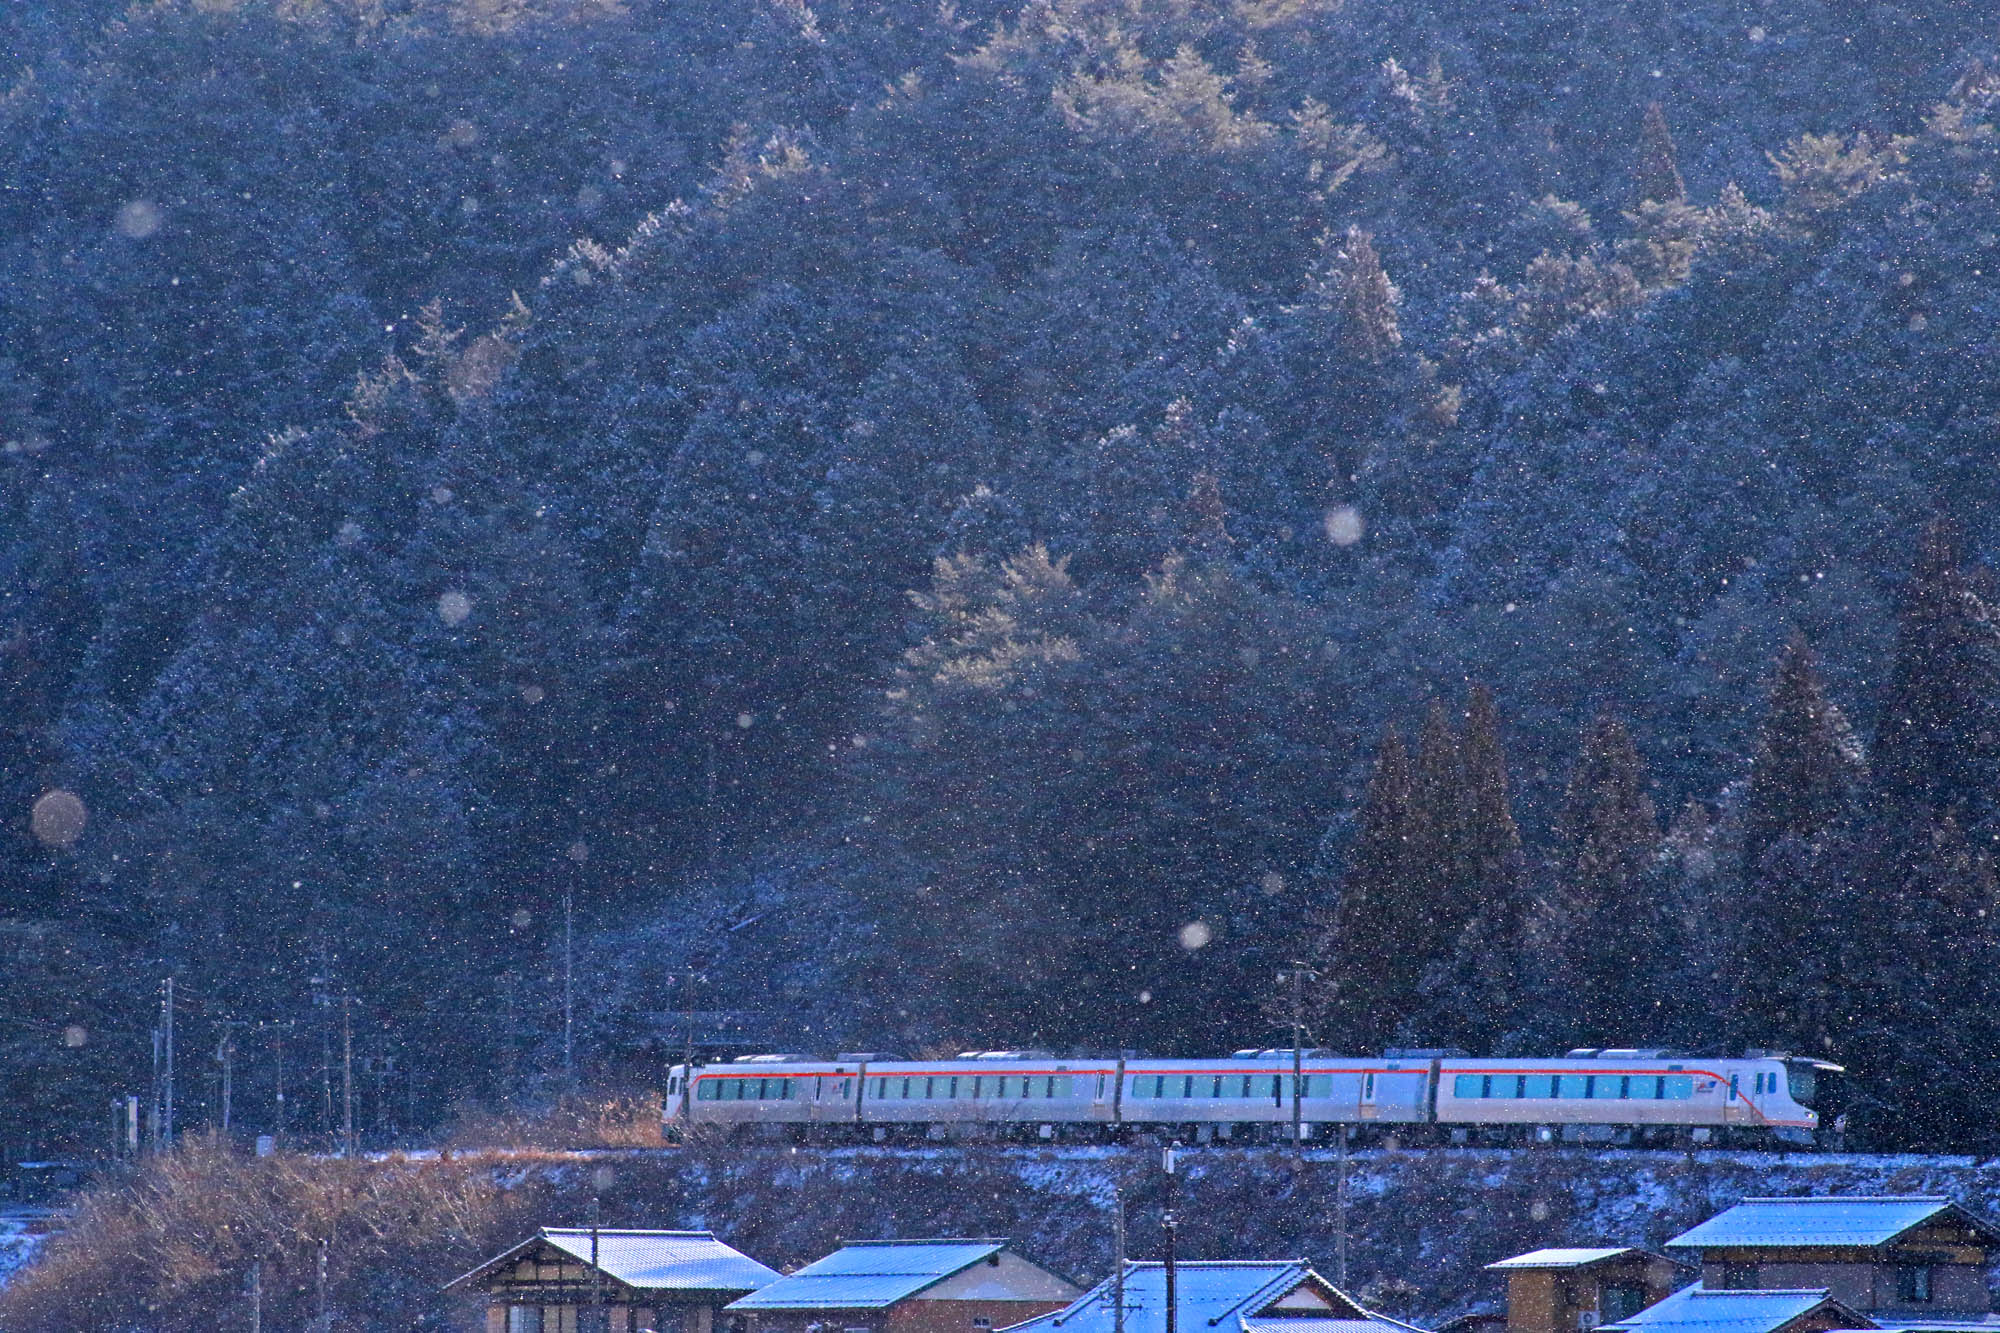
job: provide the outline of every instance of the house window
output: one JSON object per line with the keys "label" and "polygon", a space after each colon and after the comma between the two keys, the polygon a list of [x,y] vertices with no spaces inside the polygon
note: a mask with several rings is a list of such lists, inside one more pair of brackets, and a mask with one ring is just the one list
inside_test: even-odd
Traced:
{"label": "house window", "polygon": [[971,1320],[971,1327],[980,1330],[987,1330],[992,1328],[992,1322],[990,1318],[979,1316],[974,1316]]}
{"label": "house window", "polygon": [[1897,1297],[1900,1302],[1911,1304],[1926,1304],[1932,1302],[1932,1267],[1924,1265],[1905,1265],[1897,1268]]}
{"label": "house window", "polygon": [[510,1306],[507,1311],[507,1333],[542,1333],[542,1310],[538,1307]]}
{"label": "house window", "polygon": [[1757,1280],[1756,1265],[1735,1263],[1725,1263],[1718,1266],[1717,1290],[1756,1290]]}
{"label": "house window", "polygon": [[1631,1285],[1606,1285],[1600,1292],[1599,1305],[1600,1321],[1605,1324],[1620,1322],[1639,1312],[1646,1304],[1643,1288]]}

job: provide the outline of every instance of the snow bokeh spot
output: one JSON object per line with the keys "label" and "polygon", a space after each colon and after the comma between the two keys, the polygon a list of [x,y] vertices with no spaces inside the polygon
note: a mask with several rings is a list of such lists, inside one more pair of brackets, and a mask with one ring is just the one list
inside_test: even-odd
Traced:
{"label": "snow bokeh spot", "polygon": [[82,799],[68,790],[57,788],[46,792],[36,800],[31,810],[31,829],[33,836],[45,846],[53,848],[66,848],[74,844],[82,833],[88,818],[88,812]]}
{"label": "snow bokeh spot", "polygon": [[439,595],[437,606],[438,615],[447,626],[458,626],[468,619],[473,609],[472,599],[462,592],[454,590]]}
{"label": "snow bokeh spot", "polygon": [[158,208],[148,200],[134,199],[122,205],[115,216],[114,225],[119,234],[134,240],[148,239],[158,232],[162,224],[162,217]]}
{"label": "snow bokeh spot", "polygon": [[1197,920],[1184,925],[1179,931],[1179,941],[1182,947],[1190,952],[1199,950],[1209,944],[1213,937],[1213,930],[1207,923]]}
{"label": "snow bokeh spot", "polygon": [[88,1032],[82,1025],[72,1024],[65,1027],[63,1034],[63,1044],[69,1048],[78,1048],[84,1046],[88,1040]]}
{"label": "snow bokeh spot", "polygon": [[1351,506],[1342,505],[1332,509],[1325,515],[1324,524],[1327,536],[1336,546],[1345,547],[1352,546],[1361,540],[1364,530],[1363,520],[1358,510]]}

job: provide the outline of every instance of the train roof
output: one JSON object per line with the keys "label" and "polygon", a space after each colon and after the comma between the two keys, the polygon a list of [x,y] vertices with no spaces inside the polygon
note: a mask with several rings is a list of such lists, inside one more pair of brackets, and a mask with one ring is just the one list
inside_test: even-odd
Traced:
{"label": "train roof", "polygon": [[1881,1246],[1910,1230],[1944,1215],[1972,1227],[1990,1242],[2000,1244],[2000,1231],[1943,1196],[1820,1197],[1748,1198],[1665,1243],[1670,1250],[1768,1246],[1807,1247]]}

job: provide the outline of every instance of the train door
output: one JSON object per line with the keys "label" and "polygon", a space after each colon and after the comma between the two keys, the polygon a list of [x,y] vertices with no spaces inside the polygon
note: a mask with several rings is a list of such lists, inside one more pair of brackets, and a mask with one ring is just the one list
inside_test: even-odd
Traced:
{"label": "train door", "polygon": [[1378,1076],[1375,1071],[1365,1071],[1361,1077],[1360,1117],[1365,1120],[1377,1118],[1379,1111],[1377,1101],[1377,1082]]}

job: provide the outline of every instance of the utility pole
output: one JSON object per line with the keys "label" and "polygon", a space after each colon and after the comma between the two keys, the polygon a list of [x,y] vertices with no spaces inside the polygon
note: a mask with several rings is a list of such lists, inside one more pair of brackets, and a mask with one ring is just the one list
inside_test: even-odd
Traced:
{"label": "utility pole", "polygon": [[221,1127],[226,1137],[232,1126],[233,1100],[233,1060],[235,1052],[234,1029],[245,1025],[241,1020],[223,1019],[219,1024],[221,1031],[215,1058],[222,1067],[221,1098]]}
{"label": "utility pole", "polygon": [[604,1302],[603,1275],[600,1263],[600,1194],[594,1180],[590,1208],[591,1284],[591,1313],[589,1333],[605,1333],[606,1317]]}
{"label": "utility pole", "polygon": [[281,1141],[286,1129],[286,1106],[284,1047],[284,1033],[290,1025],[289,1021],[275,1022],[269,1025],[273,1033],[274,1081],[275,1092],[273,1137],[275,1142]]}
{"label": "utility pole", "polygon": [[163,1014],[164,1090],[161,1135],[163,1149],[171,1149],[174,1131],[175,1069],[174,1036],[175,996],[175,978],[170,974],[164,981]]}
{"label": "utility pole", "polygon": [[328,1242],[322,1239],[317,1248],[315,1285],[316,1291],[316,1315],[313,1327],[316,1331],[328,1329]]}
{"label": "utility pole", "polygon": [[352,1031],[351,1012],[353,995],[344,992],[341,997],[343,1078],[342,1083],[342,1131],[343,1157],[352,1160],[356,1152],[353,1092]]}
{"label": "utility pole", "polygon": [[573,976],[573,892],[565,890],[563,900],[563,1074],[565,1091],[575,1090],[573,1053],[574,1003]]}
{"label": "utility pole", "polygon": [[1121,1187],[1114,1185],[1114,1236],[1115,1266],[1113,1280],[1114,1312],[1113,1333],[1125,1333],[1126,1300],[1125,1295],[1125,1278],[1127,1263],[1125,1216],[1125,1206]]}
{"label": "utility pole", "polygon": [[250,1333],[262,1333],[262,1306],[263,1302],[261,1261],[257,1261],[252,1264],[247,1286],[250,1299]]}
{"label": "utility pole", "polygon": [[704,961],[699,954],[690,957],[685,979],[683,999],[684,1011],[684,1050],[682,1084],[681,1114],[683,1122],[683,1142],[685,1143],[692,1128],[694,1089],[692,1082],[694,1051],[694,1000],[697,969]]}
{"label": "utility pole", "polygon": [[1345,1291],[1348,1271],[1348,1145],[1352,1126],[1343,1122],[1338,1127],[1338,1171],[1336,1183],[1336,1239],[1337,1245],[1336,1286]]}
{"label": "utility pole", "polygon": [[150,1115],[148,1138],[149,1151],[156,1153],[162,1150],[161,1132],[163,1120],[163,1028],[157,1025],[152,1031],[153,1076],[149,1109]]}
{"label": "utility pole", "polygon": [[376,1127],[379,1133],[386,1125],[393,1128],[393,1117],[388,1116],[387,1083],[395,1074],[396,1056],[384,1054],[375,1058],[374,1067],[377,1094],[376,1111]]}
{"label": "utility pole", "polygon": [[1176,1153],[1181,1145],[1176,1140],[1163,1150],[1162,1160],[1166,1178],[1165,1191],[1165,1205],[1163,1209],[1165,1302],[1165,1333],[1177,1333],[1176,1265],[1177,1199]]}
{"label": "utility pole", "polygon": [[1293,1069],[1292,1092],[1292,1138],[1295,1160],[1302,1161],[1304,1141],[1302,1114],[1303,1074],[1302,1066],[1303,1000],[1302,989],[1305,979],[1318,979],[1318,972],[1301,962],[1293,961],[1287,973],[1280,973],[1280,981],[1289,981],[1291,1020],[1291,1049]]}

